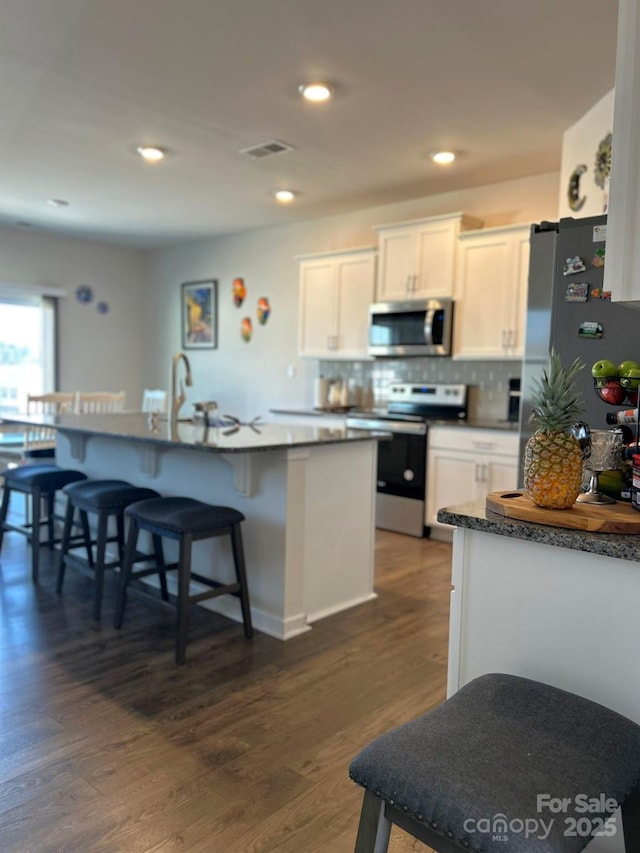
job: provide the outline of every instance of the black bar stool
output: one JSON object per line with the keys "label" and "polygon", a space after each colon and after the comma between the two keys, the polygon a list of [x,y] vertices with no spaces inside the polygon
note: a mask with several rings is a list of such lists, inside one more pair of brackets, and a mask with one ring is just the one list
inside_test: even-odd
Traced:
{"label": "black bar stool", "polygon": [[434,710],[377,738],[351,762],[350,777],[365,789],[355,853],[385,853],[393,823],[439,853],[541,851],[579,853],[621,804],[626,853],[640,851],[640,725],[603,706],[541,682],[505,674],[487,674],[474,679]]}
{"label": "black bar stool", "polygon": [[[57,580],[57,592],[61,594],[66,566],[71,566],[94,579],[94,602],[93,613],[94,619],[99,620],[101,616],[105,570],[121,566],[124,548],[124,510],[132,503],[159,496],[157,492],[149,488],[137,487],[123,480],[87,480],[66,485],[63,490],[67,501]],[[84,534],[84,545],[88,554],[86,560],[71,552],[73,543],[71,533],[77,511]],[[119,558],[106,563],[106,545],[113,542],[117,543]],[[163,563],[161,538],[154,536],[154,546],[155,558],[159,563]],[[91,538],[88,517],[88,513],[96,514],[97,518],[97,531],[95,540]],[[116,535],[108,535],[109,518],[114,518],[116,523]],[[168,599],[165,580],[163,591],[164,597]],[[94,545],[96,550],[95,561],[92,551]]]}
{"label": "black bar stool", "polygon": [[[62,468],[54,464],[22,465],[3,472],[4,486],[2,501],[0,508],[0,550],[5,532],[10,531],[18,532],[26,536],[31,547],[31,569],[33,582],[37,584],[39,571],[39,547],[49,546],[50,551],[60,540],[54,537],[54,504],[56,492],[71,483],[86,479],[86,475],[79,471]],[[7,521],[7,517],[11,496],[15,491],[24,494],[30,499],[30,516],[32,521],[23,525],[13,524]],[[47,524],[47,538],[42,541],[40,537],[41,526]],[[41,512],[41,501],[46,499],[47,513],[43,519]]]}
{"label": "black bar stool", "polygon": [[[190,604],[226,594],[231,594],[240,598],[245,636],[250,639],[253,635],[241,529],[245,516],[234,508],[210,505],[191,498],[179,497],[162,497],[130,505],[125,512],[129,527],[121,577],[121,584],[114,622],[115,629],[122,626],[128,586],[131,580],[158,573],[162,579],[169,570],[178,569],[176,663],[180,664],[185,662],[189,609]],[[230,536],[236,577],[236,583],[224,584],[191,571],[191,555],[193,542],[224,535]],[[180,544],[178,562],[133,571],[138,533],[141,529],[176,541]],[[191,578],[210,588],[206,591],[189,595]],[[157,602],[157,598],[136,587],[136,589]]]}

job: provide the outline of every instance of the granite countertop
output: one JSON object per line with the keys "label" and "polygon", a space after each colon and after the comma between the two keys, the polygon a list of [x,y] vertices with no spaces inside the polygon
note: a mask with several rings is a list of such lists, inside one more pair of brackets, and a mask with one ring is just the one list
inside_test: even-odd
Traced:
{"label": "granite countertop", "polygon": [[[269,410],[275,414],[287,414],[295,416],[311,416],[344,418],[351,415],[359,416],[364,414],[381,417],[388,416],[386,407],[380,407],[367,411],[355,407],[326,409],[298,407],[282,407]],[[504,420],[469,419],[460,421],[444,420],[433,420],[429,422],[431,426],[450,426],[458,428],[483,429],[490,429],[517,433],[519,429],[518,423]]]}
{"label": "granite countertop", "polygon": [[290,424],[257,423],[253,425],[244,424],[238,427],[225,423],[205,428],[204,424],[195,424],[190,420],[172,424],[165,418],[160,418],[154,425],[146,413],[122,413],[113,414],[71,415],[8,416],[3,419],[8,422],[53,428],[70,435],[101,436],[149,445],[177,447],[225,453],[275,450],[298,447],[383,439],[391,437],[389,433],[348,430],[341,427],[313,427]]}
{"label": "granite countertop", "polygon": [[640,561],[640,535],[627,534],[597,533],[583,530],[555,527],[508,518],[494,513],[486,509],[484,500],[440,509],[437,514],[437,521],[456,526],[509,537],[627,560]]}
{"label": "granite countertop", "polygon": [[274,414],[281,414],[297,416],[310,416],[344,418],[353,410],[353,407],[336,407],[328,409],[323,409],[308,407],[283,407],[279,408],[273,408],[269,410]]}

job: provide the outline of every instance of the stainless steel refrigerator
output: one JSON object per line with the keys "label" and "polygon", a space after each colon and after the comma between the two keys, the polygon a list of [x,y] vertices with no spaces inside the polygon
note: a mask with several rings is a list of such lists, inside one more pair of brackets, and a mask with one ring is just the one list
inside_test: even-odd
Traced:
{"label": "stainless steel refrigerator", "polygon": [[604,266],[606,262],[606,215],[581,219],[564,218],[558,223],[544,222],[532,225],[525,351],[522,368],[520,420],[521,455],[518,485],[522,486],[522,461],[525,444],[534,430],[529,420],[532,410],[532,383],[541,378],[543,370],[547,367],[550,348],[554,346],[567,366],[578,356],[586,365],[579,378],[585,411],[583,418],[593,429],[609,428],[606,422],[606,412],[619,411],[623,406],[612,406],[599,398],[594,390],[591,368],[599,359],[608,359],[617,364],[629,358],[640,362],[640,311],[601,298]]}

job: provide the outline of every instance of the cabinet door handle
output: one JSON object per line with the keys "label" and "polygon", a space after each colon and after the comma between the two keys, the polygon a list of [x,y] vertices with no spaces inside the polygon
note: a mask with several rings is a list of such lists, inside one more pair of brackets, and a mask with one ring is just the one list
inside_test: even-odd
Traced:
{"label": "cabinet door handle", "polygon": [[412,279],[412,283],[413,281],[412,288],[412,292],[416,292],[418,288],[417,286],[418,276],[413,274]]}
{"label": "cabinet door handle", "polygon": [[488,479],[488,467],[486,463],[475,463],[475,483],[486,483]]}
{"label": "cabinet door handle", "polygon": [[516,330],[511,330],[510,333],[510,344],[511,348],[515,348],[516,346],[517,337],[516,334]]}
{"label": "cabinet door handle", "polygon": [[490,450],[494,448],[495,442],[490,441],[486,441],[474,440],[472,442],[472,446],[477,449]]}
{"label": "cabinet door handle", "polygon": [[407,293],[410,293],[412,288],[411,287],[412,277],[411,275],[407,275],[407,279],[406,286]]}

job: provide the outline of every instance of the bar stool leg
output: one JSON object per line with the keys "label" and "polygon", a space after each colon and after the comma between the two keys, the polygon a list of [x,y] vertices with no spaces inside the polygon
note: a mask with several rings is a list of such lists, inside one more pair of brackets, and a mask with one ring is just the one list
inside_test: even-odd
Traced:
{"label": "bar stool leg", "polygon": [[8,512],[11,489],[5,485],[3,489],[2,503],[0,507],[0,550],[2,547],[5,527],[4,526]]}
{"label": "bar stool leg", "polygon": [[154,556],[159,572],[159,579],[162,599],[165,601],[169,601],[168,587],[167,586],[166,571],[162,570],[165,564],[162,541],[161,535],[153,534],[153,540]]}
{"label": "bar stool leg", "polygon": [[240,586],[240,590],[239,594],[243,618],[245,636],[250,639],[253,635],[252,622],[249,600],[244,552],[241,528],[239,524],[233,524],[231,531],[231,542],[236,575],[236,578]]}
{"label": "bar stool leg", "polygon": [[100,621],[103,595],[104,577],[104,570],[106,551],[106,544],[108,520],[108,513],[102,509],[98,515],[97,537],[96,550],[96,557],[94,571],[95,576],[94,583],[94,598],[93,617],[95,621]]}
{"label": "bar stool leg", "polygon": [[32,492],[32,523],[30,540],[31,550],[31,557],[32,579],[33,583],[37,583],[39,575],[39,560],[40,538],[41,514],[41,489],[35,485]]}
{"label": "bar stool leg", "polygon": [[386,853],[390,839],[391,823],[385,816],[385,802],[369,791],[365,791],[364,795],[355,848],[355,853]]}
{"label": "bar stool leg", "polygon": [[182,535],[180,539],[178,563],[178,591],[177,614],[176,663],[183,664],[186,658],[186,647],[188,627],[189,605],[189,592],[191,568],[191,557],[193,537],[188,533]]}
{"label": "bar stool leg", "polygon": [[130,580],[135,557],[138,535],[138,527],[134,520],[130,521],[125,549],[124,558],[121,567],[121,572],[119,593],[115,611],[113,624],[115,629],[120,629],[123,623],[126,600],[127,586]]}
{"label": "bar stool leg", "polygon": [[125,542],[125,536],[124,515],[122,511],[116,513],[117,543],[119,560],[121,566],[123,561]]}
{"label": "bar stool leg", "polygon": [[640,786],[638,786],[624,802],[622,805],[622,820],[625,845],[626,850],[631,851],[639,849],[640,843]]}
{"label": "bar stool leg", "polygon": [[57,593],[61,595],[63,584],[66,565],[65,561],[70,544],[71,533],[75,511],[72,501],[68,497],[65,513],[58,570],[56,589]]}
{"label": "bar stool leg", "polygon": [[87,511],[83,510],[79,510],[79,512],[83,534],[85,540],[85,544],[88,564],[91,569],[95,567],[92,550],[92,543]]}
{"label": "bar stool leg", "polygon": [[48,492],[46,496],[47,517],[48,546],[50,551],[52,551],[54,547],[54,540],[55,536],[54,527],[54,520],[55,492]]}

